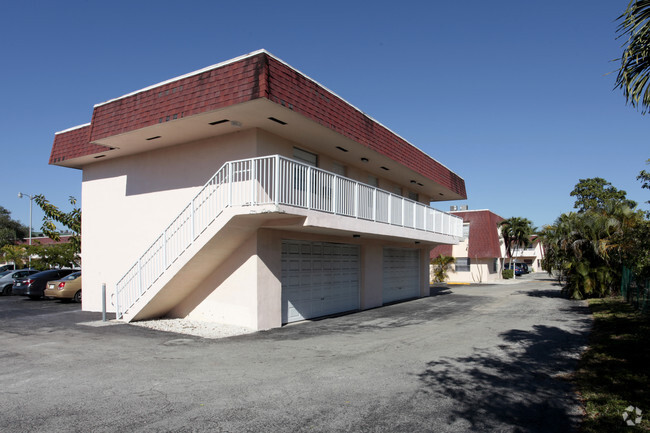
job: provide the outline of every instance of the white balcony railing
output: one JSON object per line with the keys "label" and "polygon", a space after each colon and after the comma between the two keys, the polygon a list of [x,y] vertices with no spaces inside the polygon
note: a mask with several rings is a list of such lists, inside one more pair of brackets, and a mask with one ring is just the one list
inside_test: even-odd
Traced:
{"label": "white balcony railing", "polygon": [[250,206],[271,204],[292,206],[435,233],[461,237],[463,224],[462,219],[411,200],[344,177],[279,156],[275,155],[230,162],[223,165],[192,200],[117,283],[115,302],[117,318],[135,303],[221,213],[226,208],[236,206]]}

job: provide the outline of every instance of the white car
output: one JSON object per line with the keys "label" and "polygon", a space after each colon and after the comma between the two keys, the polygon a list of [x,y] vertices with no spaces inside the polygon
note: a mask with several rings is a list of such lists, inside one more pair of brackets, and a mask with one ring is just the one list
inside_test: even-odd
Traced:
{"label": "white car", "polygon": [[39,272],[39,271],[32,269],[21,269],[19,270],[13,270],[9,272],[0,278],[0,294],[5,295],[12,295],[12,287],[15,279],[23,278],[33,274]]}

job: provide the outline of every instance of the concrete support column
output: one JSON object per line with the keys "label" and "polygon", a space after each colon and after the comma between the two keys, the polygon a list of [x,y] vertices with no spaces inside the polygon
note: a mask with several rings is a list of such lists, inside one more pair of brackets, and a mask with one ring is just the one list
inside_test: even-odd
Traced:
{"label": "concrete support column", "polygon": [[361,245],[361,296],[360,305],[362,310],[381,306],[383,303],[383,247],[379,244],[374,242]]}
{"label": "concrete support column", "polygon": [[261,229],[257,233],[257,329],[262,330],[274,328],[281,326],[281,301],[282,291],[281,276],[282,270],[281,266],[282,244],[282,239],[278,231]]}

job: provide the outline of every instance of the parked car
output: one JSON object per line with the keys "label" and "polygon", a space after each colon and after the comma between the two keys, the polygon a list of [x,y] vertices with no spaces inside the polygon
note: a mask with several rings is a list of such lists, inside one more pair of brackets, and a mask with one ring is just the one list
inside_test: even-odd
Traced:
{"label": "parked car", "polygon": [[60,279],[69,274],[79,270],[77,269],[52,269],[40,272],[39,272],[21,279],[16,280],[13,286],[12,290],[14,294],[27,296],[33,299],[38,299],[42,297],[47,282]]}
{"label": "parked car", "polygon": [[80,303],[82,294],[81,289],[81,271],[74,272],[66,276],[61,279],[47,282],[44,292],[44,297],[51,297],[66,300],[73,300],[76,302]]}
{"label": "parked car", "polygon": [[15,264],[6,264],[0,266],[0,272],[15,270]]}
{"label": "parked car", "polygon": [[[519,276],[523,274],[524,273],[521,263],[515,263],[513,264],[514,272],[515,276]],[[510,269],[510,263],[506,263],[504,266],[504,269]]]}
{"label": "parked car", "polygon": [[15,282],[15,280],[20,279],[39,272],[39,271],[32,269],[21,269],[19,270],[10,270],[5,272],[0,278],[0,294],[5,295],[12,295],[12,287]]}

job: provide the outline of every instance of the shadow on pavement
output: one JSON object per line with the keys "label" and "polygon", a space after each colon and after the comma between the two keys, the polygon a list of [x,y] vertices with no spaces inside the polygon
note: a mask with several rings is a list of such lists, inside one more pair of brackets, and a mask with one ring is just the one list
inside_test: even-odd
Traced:
{"label": "shadow on pavement", "polygon": [[575,369],[579,355],[587,342],[588,326],[583,332],[572,333],[559,328],[539,325],[528,331],[514,329],[502,334],[503,344],[497,347],[475,350],[473,354],[465,357],[450,358],[429,362],[426,369],[419,376],[423,386],[422,391],[427,394],[436,394],[452,399],[452,411],[447,422],[463,422],[471,424],[471,431],[564,432],[575,431],[581,418],[579,402],[569,382],[564,378]]}
{"label": "shadow on pavement", "polygon": [[566,298],[566,296],[562,293],[560,289],[543,289],[541,290],[532,290],[523,292],[528,296],[540,298]]}
{"label": "shadow on pavement", "polygon": [[431,286],[430,289],[430,296],[434,296],[447,295],[452,293],[451,289],[449,287],[445,286]]}

